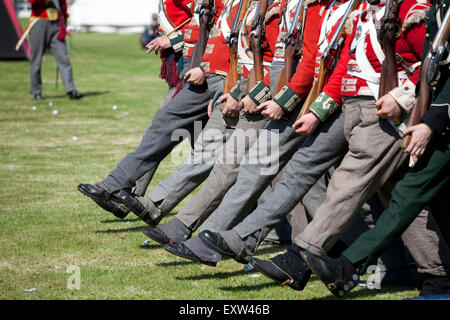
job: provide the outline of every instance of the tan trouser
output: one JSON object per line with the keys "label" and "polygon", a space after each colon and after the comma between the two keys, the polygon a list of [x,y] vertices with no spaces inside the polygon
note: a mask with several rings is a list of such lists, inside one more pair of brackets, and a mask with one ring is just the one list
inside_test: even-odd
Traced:
{"label": "tan trouser", "polygon": [[[381,188],[396,171],[406,164],[408,157],[400,147],[401,141],[390,124],[376,116],[375,99],[366,97],[349,97],[344,100],[344,125],[345,135],[349,145],[349,149],[342,162],[331,178],[324,203],[318,208],[312,221],[294,240],[297,245],[317,255],[325,255],[332,247],[349,225],[363,204],[376,192]],[[440,245],[443,241],[435,222],[431,215],[424,210],[403,234],[402,238],[414,258],[419,266],[419,271],[437,275],[446,275],[444,265],[449,264],[441,258]]]}
{"label": "tan trouser", "polygon": [[406,164],[407,157],[400,147],[401,140],[387,121],[382,120],[376,115],[375,100],[370,97],[346,97],[344,101],[344,126],[345,136],[349,144],[349,149],[341,164],[334,173],[329,184],[325,201],[317,210],[314,218],[304,231],[295,238],[295,243],[304,248],[318,255],[323,255],[332,247],[349,225],[363,204],[377,191],[381,188],[393,173]]}

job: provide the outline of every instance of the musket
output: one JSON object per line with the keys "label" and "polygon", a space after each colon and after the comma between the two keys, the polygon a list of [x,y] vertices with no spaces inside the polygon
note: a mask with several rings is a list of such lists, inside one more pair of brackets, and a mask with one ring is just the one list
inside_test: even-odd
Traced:
{"label": "musket", "polygon": [[[378,97],[380,98],[388,93],[393,89],[398,86],[398,81],[396,57],[395,47],[397,39],[400,37],[401,29],[401,21],[398,17],[398,0],[386,0],[385,7],[385,12],[381,22],[381,26],[378,35],[378,39],[384,50],[385,58],[381,66],[379,92]],[[398,126],[402,124],[401,120],[397,118],[393,119],[396,126]]]}
{"label": "musket", "polygon": [[317,81],[315,82],[306,99],[298,116],[299,118],[310,112],[310,107],[320,94],[328,78],[331,74],[336,65],[343,45],[345,40],[345,30],[344,26],[350,13],[356,9],[360,4],[361,0],[351,0],[334,33],[328,45],[320,57],[320,64]]}
{"label": "musket", "polygon": [[[419,91],[415,106],[410,116],[408,123],[408,127],[411,127],[420,123],[430,104],[432,87],[440,77],[439,68],[439,64],[446,50],[450,33],[450,11],[448,8],[443,20],[429,49],[429,51],[421,67]],[[402,141],[402,148],[406,148],[411,140],[411,135],[406,135]]]}
{"label": "musket", "polygon": [[209,30],[211,25],[214,20],[215,10],[214,4],[214,0],[203,0],[199,6],[195,9],[195,13],[199,13],[199,41],[195,44],[190,65],[190,69],[200,66],[206,47],[209,35]]}
{"label": "musket", "polygon": [[[261,49],[263,40],[265,33],[265,18],[267,10],[269,6],[269,0],[259,0],[249,37],[250,37],[250,46],[253,56],[253,65],[254,79],[255,83],[264,79],[263,54]],[[251,88],[255,85],[249,80],[248,88]]]}
{"label": "musket", "polygon": [[[239,32],[244,18],[247,10],[248,0],[240,0],[236,15],[234,19],[231,31],[225,42],[229,45],[230,59],[230,71],[226,77],[224,89],[223,93],[225,94],[229,92],[237,82],[239,78],[237,68],[238,70],[238,50]],[[230,10],[230,16],[232,13],[232,6]]]}
{"label": "musket", "polygon": [[275,92],[277,93],[289,82],[293,75],[293,65],[295,57],[301,55],[302,46],[301,44],[301,40],[303,29],[304,4],[304,0],[299,0],[293,20],[291,25],[283,40],[285,45],[285,63],[280,75]]}
{"label": "musket", "polygon": [[[248,4],[248,0],[240,0],[240,2],[233,23],[230,33],[225,42],[229,46],[230,58],[230,71],[227,75],[224,87],[223,94],[229,93],[234,86],[239,80],[238,70],[238,50],[239,32],[244,18],[246,14]],[[236,125],[239,118],[235,117],[223,116],[224,121],[224,125],[229,128],[235,128]],[[230,13],[230,18],[232,15],[232,6],[231,4]]]}
{"label": "musket", "polygon": [[61,10],[61,8],[58,0],[52,0],[52,2],[56,9],[61,13],[62,13]]}

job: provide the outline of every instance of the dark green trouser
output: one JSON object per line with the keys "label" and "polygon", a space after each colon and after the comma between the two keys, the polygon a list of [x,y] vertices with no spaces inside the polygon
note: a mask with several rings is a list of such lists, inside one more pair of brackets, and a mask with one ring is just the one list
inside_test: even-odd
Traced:
{"label": "dark green trouser", "polygon": [[381,216],[374,227],[360,236],[343,254],[347,259],[354,264],[361,262],[366,262],[361,271],[363,273],[368,265],[371,265],[383,252],[393,240],[404,232],[420,212],[441,190],[449,179],[450,175],[450,145],[449,141],[439,141],[436,139],[431,142],[426,151],[413,168],[406,174],[402,180],[398,182],[392,193],[392,198],[390,202],[389,207]]}

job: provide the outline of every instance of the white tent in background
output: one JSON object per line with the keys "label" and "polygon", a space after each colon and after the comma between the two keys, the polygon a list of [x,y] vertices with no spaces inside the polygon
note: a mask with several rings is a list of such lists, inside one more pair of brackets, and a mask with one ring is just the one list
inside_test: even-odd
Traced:
{"label": "white tent in background", "polygon": [[108,33],[114,32],[129,33],[138,33],[143,31],[143,27],[150,23],[151,13],[158,13],[158,8],[159,0],[77,0],[69,7],[70,21],[70,25],[74,26],[77,31],[103,32]]}

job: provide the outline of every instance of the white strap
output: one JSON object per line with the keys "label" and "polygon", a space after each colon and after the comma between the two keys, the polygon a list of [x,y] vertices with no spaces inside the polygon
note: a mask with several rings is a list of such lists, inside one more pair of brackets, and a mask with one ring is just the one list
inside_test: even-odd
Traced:
{"label": "white strap", "polygon": [[[377,57],[377,58],[380,62],[382,64],[385,58],[385,55],[380,44],[378,40],[376,27],[371,16],[368,20],[369,33],[371,44]],[[378,13],[382,12],[384,13],[385,6]],[[377,13],[376,18],[378,22],[378,14]]]}
{"label": "white strap", "polygon": [[328,9],[326,15],[324,18],[322,26],[318,44],[320,48],[320,52],[324,52],[328,45],[328,40],[327,36],[329,35],[333,28],[343,16],[347,9],[350,4],[350,0],[338,7],[335,11],[330,14],[332,7]]}
{"label": "white strap", "polygon": [[167,34],[173,31],[174,27],[169,21],[164,11],[165,10],[161,10],[159,15],[160,21],[160,28],[163,30],[164,34]]}
{"label": "white strap", "polygon": [[244,22],[241,27],[239,34],[238,45],[238,62],[246,67],[249,72],[252,67],[254,63],[253,59],[253,55],[251,51],[246,49],[244,41],[247,42],[247,39],[243,36],[246,32],[248,27],[252,24],[256,13],[256,7],[253,7],[246,15]]}

